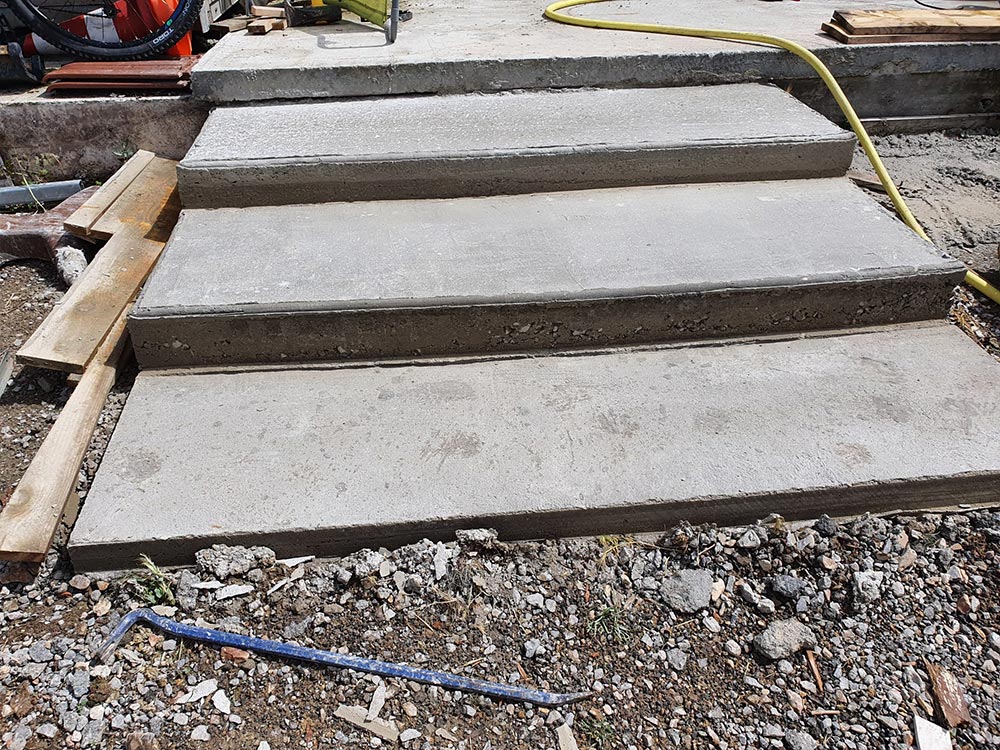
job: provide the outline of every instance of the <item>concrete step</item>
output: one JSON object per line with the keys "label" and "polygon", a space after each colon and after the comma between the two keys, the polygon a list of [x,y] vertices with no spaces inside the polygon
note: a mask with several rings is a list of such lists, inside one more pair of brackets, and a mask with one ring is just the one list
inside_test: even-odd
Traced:
{"label": "concrete step", "polygon": [[69,546],[77,570],[129,567],[141,552],[162,564],[191,563],[196,549],[218,542],[270,545],[283,555],[339,554],[365,546],[395,545],[426,537],[446,538],[459,528],[493,526],[508,539],[659,530],[681,519],[735,524],[776,511],[790,518],[995,499],[1000,470],[1000,366],[956,328],[939,323],[770,342],[414,366],[139,375],[82,510]]}
{"label": "concrete step", "polygon": [[474,198],[306,205],[186,211],[134,310],[130,330],[140,363],[146,367],[400,357],[636,344],[877,324],[944,317],[952,287],[960,281],[964,268],[926,243],[844,178],[813,180],[663,186]]}
{"label": "concrete step", "polygon": [[497,194],[681,182],[818,177],[844,174],[850,162],[855,138],[778,88],[754,84],[709,87],[596,90],[394,98],[215,109],[177,172],[183,202],[187,208]]}

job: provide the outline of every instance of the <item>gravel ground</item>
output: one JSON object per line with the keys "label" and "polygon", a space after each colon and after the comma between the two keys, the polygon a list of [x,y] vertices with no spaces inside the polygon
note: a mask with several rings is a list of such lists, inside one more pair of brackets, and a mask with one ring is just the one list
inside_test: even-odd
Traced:
{"label": "gravel ground", "polygon": [[[813,526],[770,522],[747,529],[678,528],[659,539],[608,538],[532,543],[421,544],[287,567],[265,551],[255,556],[238,548],[205,553],[196,571],[76,581],[63,551],[66,526],[36,581],[24,567],[0,564],[0,746],[7,748],[277,748],[392,744],[333,715],[338,704],[368,708],[385,700],[377,716],[401,731],[407,747],[556,748],[558,726],[567,725],[582,748],[841,748],[868,750],[908,746],[911,715],[930,717],[935,707],[926,663],[942,665],[959,677],[971,704],[971,722],[954,730],[957,748],[1000,747],[996,673],[1000,652],[996,623],[1000,513],[979,511],[961,514],[863,518],[841,527],[824,519]],[[88,665],[90,655],[119,617],[134,607],[169,598],[176,597],[174,616],[233,630],[494,679],[560,690],[594,690],[594,697],[569,709],[549,712],[407,683],[295,665],[171,641],[140,628],[109,665]],[[986,273],[996,270],[999,213],[996,134],[880,137],[877,144],[915,212],[941,247]],[[63,375],[17,366],[0,404],[0,502],[13,488],[69,394]],[[55,274],[41,262],[0,265],[0,354],[26,339],[63,293]],[[958,289],[951,318],[982,345],[1000,357],[1000,312],[976,293]],[[120,380],[106,406],[82,469],[78,491],[83,499],[131,385],[133,371]],[[212,692],[199,700],[177,703],[177,697],[199,686]]]}
{"label": "gravel ground", "polygon": [[[217,547],[200,553],[198,568],[165,575],[101,580],[67,576],[5,591],[0,627],[0,687],[5,747],[212,748],[375,747],[394,744],[333,715],[339,705],[358,706],[404,736],[408,748],[554,748],[563,723],[583,748],[759,748],[879,750],[908,747],[911,715],[932,718],[935,697],[928,671],[936,665],[953,672],[967,696],[971,721],[954,730],[956,748],[1000,747],[1000,701],[997,696],[1000,512],[863,517],[842,525],[825,517],[813,524],[784,524],[779,518],[741,529],[679,526],[655,541],[626,537],[503,544],[487,532],[467,534],[451,544],[428,542],[323,561],[276,563],[270,550]],[[565,691],[594,691],[590,699],[551,712],[399,680],[300,665],[176,641],[140,626],[104,666],[87,661],[122,613],[154,601],[164,602],[168,616],[234,631],[533,687]]]}

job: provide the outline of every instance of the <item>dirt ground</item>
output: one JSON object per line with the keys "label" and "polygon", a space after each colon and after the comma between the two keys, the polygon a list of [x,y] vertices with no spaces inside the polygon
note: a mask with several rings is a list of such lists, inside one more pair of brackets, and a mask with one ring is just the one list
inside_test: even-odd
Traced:
{"label": "dirt ground", "polygon": [[[936,133],[913,135],[888,135],[874,138],[876,148],[910,208],[927,231],[936,245],[981,273],[994,274],[998,269],[998,251],[1000,247],[1000,132],[992,130],[961,133]],[[854,168],[866,172],[872,171],[860,148],[855,156]]]}
{"label": "dirt ground", "polygon": [[[0,497],[5,497],[17,483],[69,395],[64,375],[15,364],[12,374],[13,378],[0,399]],[[44,261],[19,261],[0,265],[0,357],[5,351],[13,354],[42,321],[62,294],[62,287],[53,265]]]}

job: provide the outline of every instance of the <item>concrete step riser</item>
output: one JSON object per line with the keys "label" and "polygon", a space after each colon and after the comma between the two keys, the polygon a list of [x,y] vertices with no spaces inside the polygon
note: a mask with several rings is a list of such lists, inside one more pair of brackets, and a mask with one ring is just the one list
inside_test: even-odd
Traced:
{"label": "concrete step riser", "polygon": [[855,138],[778,89],[757,84],[683,89],[588,90],[384,99],[217,109],[177,171],[182,201],[189,208],[507,194],[672,183],[808,178],[842,175],[850,164]]}
{"label": "concrete step riser", "polygon": [[943,318],[959,274],[949,270],[940,274],[797,287],[748,289],[539,305],[482,305],[462,307],[254,314],[195,315],[131,318],[130,331],[140,367],[151,368],[441,356],[655,344],[703,339],[815,331]]}
{"label": "concrete step riser", "polygon": [[849,139],[811,143],[773,141],[765,144],[676,147],[602,151],[570,150],[546,154],[521,154],[409,161],[404,163],[371,160],[358,165],[324,161],[312,163],[275,163],[223,168],[182,166],[177,171],[183,206],[200,208],[393,199],[448,198],[665,184],[818,178],[844,175],[854,148]]}
{"label": "concrete step riser", "polygon": [[455,529],[494,525],[507,538],[661,530],[680,519],[736,523],[775,512],[794,517],[986,500],[994,495],[1000,475],[1000,376],[995,361],[953,326],[937,324],[763,343],[413,366],[139,375],[74,530],[69,549],[77,569],[130,567],[141,552],[164,564],[190,563],[195,550],[215,542],[267,544],[283,555],[329,554],[452,534]]}

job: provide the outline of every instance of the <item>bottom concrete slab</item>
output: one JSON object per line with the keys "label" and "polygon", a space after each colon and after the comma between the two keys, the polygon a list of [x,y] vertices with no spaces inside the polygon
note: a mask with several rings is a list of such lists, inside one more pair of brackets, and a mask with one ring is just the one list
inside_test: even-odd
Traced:
{"label": "bottom concrete slab", "polygon": [[461,527],[494,526],[506,539],[661,529],[681,519],[736,522],[773,512],[795,516],[987,499],[996,496],[1000,465],[1000,366],[953,327],[939,324],[783,341],[416,366],[139,375],[71,539],[71,555],[78,570],[129,567],[141,552],[164,564],[190,563],[197,548],[216,542],[268,544],[284,555],[340,553],[366,546],[393,545],[425,536],[445,538]]}

